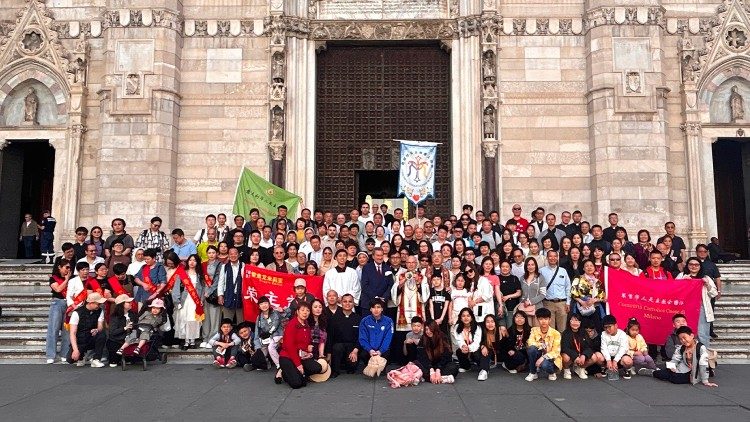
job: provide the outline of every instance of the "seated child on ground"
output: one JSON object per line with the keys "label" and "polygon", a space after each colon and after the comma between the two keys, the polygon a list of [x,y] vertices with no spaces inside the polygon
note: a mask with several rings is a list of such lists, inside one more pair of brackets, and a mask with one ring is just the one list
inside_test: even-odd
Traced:
{"label": "seated child on ground", "polygon": [[[648,346],[640,332],[640,324],[636,318],[631,318],[628,322],[627,330],[628,338],[628,345],[629,345],[627,354],[633,359],[633,366],[630,370],[631,374],[635,373],[636,370],[640,371],[642,369],[656,370],[656,366],[654,360],[648,353]],[[648,371],[645,371],[641,374],[648,374]]]}
{"label": "seated child on ground", "polygon": [[670,362],[667,363],[667,368],[653,371],[653,376],[658,379],[668,381],[675,384],[696,384],[700,381],[704,386],[713,387],[719,386],[709,381],[708,365],[709,354],[707,349],[704,345],[697,341],[691,328],[686,325],[677,329],[676,333],[682,346],[676,349]]}
{"label": "seated child on ground", "polygon": [[230,369],[237,366],[236,356],[239,351],[240,339],[236,334],[232,332],[233,327],[231,319],[222,319],[219,330],[209,341],[209,345],[212,349],[212,353],[214,357],[213,365],[219,368],[225,367]]}

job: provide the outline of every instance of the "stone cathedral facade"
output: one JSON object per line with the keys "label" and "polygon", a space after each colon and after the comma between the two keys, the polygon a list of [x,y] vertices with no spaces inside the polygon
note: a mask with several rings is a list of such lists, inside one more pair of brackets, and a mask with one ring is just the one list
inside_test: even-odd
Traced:
{"label": "stone cathedral facade", "polygon": [[[396,170],[394,139],[439,140],[442,158],[434,209],[456,213],[464,202],[509,216],[510,204],[521,203],[527,212],[538,204],[553,212],[580,209],[590,221],[605,222],[609,211],[617,211],[627,229],[644,227],[657,232],[668,219],[694,244],[716,234],[745,233],[748,221],[744,204],[750,158],[743,142],[750,133],[750,4],[740,0],[175,0],[5,0],[0,3],[0,135],[3,207],[10,206],[16,214],[2,216],[0,224],[18,224],[23,209],[10,202],[11,185],[38,178],[29,144],[45,141],[51,148],[48,199],[63,239],[78,225],[107,225],[114,216],[124,217],[132,231],[141,229],[154,214],[163,217],[166,227],[198,228],[207,212],[230,212],[239,171],[245,166],[304,198],[304,206],[347,212],[369,188],[367,184]],[[23,167],[10,156],[27,150]]]}

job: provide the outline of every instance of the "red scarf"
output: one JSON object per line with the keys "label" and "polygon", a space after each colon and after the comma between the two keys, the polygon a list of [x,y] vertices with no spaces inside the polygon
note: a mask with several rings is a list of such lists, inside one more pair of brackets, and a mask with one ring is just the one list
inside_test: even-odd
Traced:
{"label": "red scarf", "polygon": [[180,279],[185,289],[188,293],[195,304],[196,308],[195,315],[197,321],[202,321],[205,319],[203,306],[202,301],[195,287],[190,278],[184,270],[183,268],[179,270],[175,272],[175,276],[178,271],[181,271]]}
{"label": "red scarf", "polygon": [[204,278],[206,286],[209,287],[212,285],[213,281],[212,277],[208,274],[208,262],[204,262],[201,264],[203,270]]}
{"label": "red scarf", "polygon": [[103,295],[103,290],[98,282],[95,278],[89,278],[84,284],[84,290],[91,290],[100,294]]}
{"label": "red scarf", "polygon": [[189,278],[182,265],[178,265],[172,275],[168,280],[166,288],[162,292],[162,296],[167,292],[171,291],[175,284],[177,276],[184,280]]}
{"label": "red scarf", "polygon": [[144,265],[142,268],[142,281],[145,285],[146,292],[153,294],[157,289],[156,285],[152,281],[150,275],[150,271],[151,269],[149,265]]}
{"label": "red scarf", "polygon": [[70,324],[69,325],[70,317],[71,313],[76,309],[83,303],[85,302],[88,295],[88,290],[84,287],[84,289],[76,295],[73,299],[73,303],[66,309],[64,326],[66,330],[69,330]]}
{"label": "red scarf", "polygon": [[108,282],[112,289],[115,294],[115,297],[124,294],[130,296],[127,292],[121,285],[118,280],[117,276],[113,276],[108,279]]}

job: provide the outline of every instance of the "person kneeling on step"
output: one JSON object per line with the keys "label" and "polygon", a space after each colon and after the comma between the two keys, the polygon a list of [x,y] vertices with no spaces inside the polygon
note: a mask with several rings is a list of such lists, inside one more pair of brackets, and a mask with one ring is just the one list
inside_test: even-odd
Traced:
{"label": "person kneeling on step", "polygon": [[535,313],[539,326],[531,328],[530,336],[527,342],[527,351],[529,362],[529,373],[526,378],[527,382],[537,380],[539,371],[548,374],[548,380],[553,381],[557,379],[556,372],[562,367],[561,348],[561,334],[556,330],[550,326],[551,318],[551,312],[545,308],[538,308]]}
{"label": "person kneeling on step", "polygon": [[84,357],[87,351],[93,350],[93,356],[91,362],[91,367],[99,368],[106,366],[101,361],[103,351],[106,341],[106,335],[104,331],[104,312],[100,305],[107,301],[100,293],[93,292],[87,294],[85,306],[79,307],[71,313],[69,324],[70,326],[70,340],[71,348],[67,356],[68,363],[74,363],[78,366],[84,366]]}

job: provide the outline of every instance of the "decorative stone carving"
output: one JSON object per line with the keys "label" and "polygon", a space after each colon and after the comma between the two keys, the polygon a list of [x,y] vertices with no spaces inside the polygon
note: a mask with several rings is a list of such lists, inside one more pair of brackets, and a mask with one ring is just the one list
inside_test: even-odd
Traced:
{"label": "decorative stone carving", "polygon": [[[455,20],[445,20],[443,21],[383,21],[344,23],[332,21],[314,22],[312,28],[309,32],[311,38],[315,40],[339,40],[350,39],[373,40],[399,40],[422,39],[448,39],[455,38],[458,34],[458,27]],[[474,35],[479,35],[480,28],[477,22],[470,25],[465,23],[464,33],[467,34],[473,31]]]}
{"label": "decorative stone carving", "polygon": [[457,18],[460,14],[459,4],[459,0],[448,0],[449,2],[449,16],[452,18]]}
{"label": "decorative stone carving", "polygon": [[280,52],[275,52],[272,57],[272,79],[274,83],[283,83],[285,76],[285,71],[284,54]]}
{"label": "decorative stone carving", "polygon": [[731,89],[731,93],[729,99],[729,106],[731,113],[730,123],[739,123],[744,121],[745,112],[744,109],[744,101],[741,95],[739,94],[737,85],[734,85]]}
{"label": "decorative stone carving", "polygon": [[513,19],[513,32],[517,35],[524,35],[526,31],[526,20],[524,19]]}
{"label": "decorative stone carving", "polygon": [[482,141],[481,145],[484,158],[496,158],[498,149],[500,143],[496,141]]}
{"label": "decorative stone carving", "polygon": [[373,170],[376,168],[375,163],[375,148],[362,148],[362,170]]}
{"label": "decorative stone carving", "polygon": [[476,36],[481,34],[481,22],[479,18],[475,17],[467,17],[463,18],[458,18],[458,32],[459,36],[464,37],[469,37]]}
{"label": "decorative stone carving", "polygon": [[688,136],[700,136],[701,132],[701,123],[699,122],[685,122],[680,125],[681,130],[685,132]]}
{"label": "decorative stone carving", "polygon": [[276,106],[272,111],[271,134],[271,141],[284,141],[284,115],[283,111],[280,107]]}
{"label": "decorative stone carving", "polygon": [[496,64],[495,55],[492,50],[488,50],[483,53],[482,62],[482,77],[485,82],[494,82],[496,77]]}
{"label": "decorative stone carving", "polygon": [[124,84],[125,84],[124,88],[124,92],[125,96],[141,96],[141,78],[139,74],[131,73],[126,76]]}
{"label": "decorative stone carving", "polygon": [[22,125],[31,125],[33,126],[38,125],[37,115],[39,103],[39,100],[34,89],[35,88],[29,88],[26,96],[24,99],[24,117]]}
{"label": "decorative stone carving", "polygon": [[497,38],[499,34],[502,29],[502,20],[498,16],[494,15],[488,18],[483,18],[481,22],[482,39],[482,43],[486,43],[493,44],[497,42]]}
{"label": "decorative stone carving", "polygon": [[626,71],[624,77],[625,94],[638,94],[643,93],[642,81],[641,80],[641,75],[639,71]]}
{"label": "decorative stone carving", "polygon": [[285,154],[285,143],[280,141],[270,141],[268,145],[272,161],[283,161]]}
{"label": "decorative stone carving", "polygon": [[489,106],[484,109],[483,118],[483,130],[484,138],[495,138],[496,125],[495,114],[495,109],[493,106]]}
{"label": "decorative stone carving", "polygon": [[283,102],[285,99],[286,88],[283,83],[272,83],[270,89],[269,95],[271,100],[278,102]]}
{"label": "decorative stone carving", "polygon": [[734,27],[726,32],[724,39],[726,44],[729,49],[738,52],[743,51],[747,46],[747,36],[744,30],[740,27]]}
{"label": "decorative stone carving", "polygon": [[43,46],[44,42],[41,35],[40,31],[35,29],[30,29],[26,31],[25,30],[25,34],[20,44],[20,47],[23,52],[27,54],[36,54],[40,52]]}

